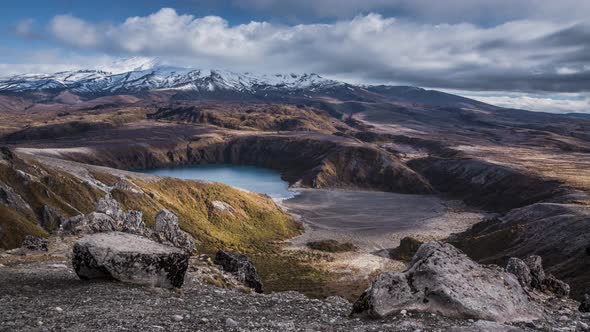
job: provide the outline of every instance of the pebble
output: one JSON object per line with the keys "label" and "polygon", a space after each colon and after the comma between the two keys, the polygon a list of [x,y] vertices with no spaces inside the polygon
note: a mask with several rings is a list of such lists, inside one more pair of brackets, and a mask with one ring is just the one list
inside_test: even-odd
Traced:
{"label": "pebble", "polygon": [[43,322],[42,321],[38,321],[37,324],[38,326],[42,326],[43,324]]}
{"label": "pebble", "polygon": [[59,312],[57,313],[62,313],[63,311],[64,310],[60,307],[55,307],[55,311]]}
{"label": "pebble", "polygon": [[181,321],[183,320],[183,316],[179,315],[174,315],[173,318],[175,321]]}
{"label": "pebble", "polygon": [[559,317],[560,322],[561,321],[566,321],[570,319],[566,316],[564,315],[563,315]]}
{"label": "pebble", "polygon": [[210,321],[206,318],[201,318],[201,320],[199,320],[203,323],[207,323]]}
{"label": "pebble", "polygon": [[231,318],[227,318],[225,322],[226,326],[231,327],[237,327],[239,325],[238,322],[237,322]]}
{"label": "pebble", "polygon": [[400,314],[404,316],[407,314],[407,310],[404,309],[400,311]]}

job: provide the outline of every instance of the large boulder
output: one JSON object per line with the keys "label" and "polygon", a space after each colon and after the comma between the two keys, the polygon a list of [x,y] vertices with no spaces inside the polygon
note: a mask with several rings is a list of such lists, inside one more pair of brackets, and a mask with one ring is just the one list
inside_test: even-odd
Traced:
{"label": "large boulder", "polygon": [[405,272],[401,273],[384,273],[379,276],[371,287],[365,291],[353,307],[353,314],[361,314],[376,317],[383,317],[403,310],[436,313],[451,317],[481,319],[501,322],[526,321],[540,318],[542,314],[538,305],[530,300],[515,276],[496,266],[483,266],[473,261],[452,245],[439,242],[429,242],[422,245],[416,253]]}
{"label": "large boulder", "polygon": [[195,251],[195,241],[190,234],[186,233],[180,228],[177,216],[168,210],[163,208],[156,216],[155,225],[153,230],[155,239],[162,243],[169,243],[176,247],[183,249],[187,252],[192,253]]}
{"label": "large boulder", "polygon": [[118,232],[90,234],[77,241],[74,246],[72,262],[75,271],[81,279],[115,279],[119,281],[165,288],[177,288],[182,286],[188,265],[189,255],[180,249],[158,243],[141,236]]}
{"label": "large boulder", "polygon": [[215,255],[214,263],[221,266],[224,271],[231,273],[236,276],[238,280],[259,293],[263,293],[262,283],[258,275],[254,265],[245,255],[221,250]]}

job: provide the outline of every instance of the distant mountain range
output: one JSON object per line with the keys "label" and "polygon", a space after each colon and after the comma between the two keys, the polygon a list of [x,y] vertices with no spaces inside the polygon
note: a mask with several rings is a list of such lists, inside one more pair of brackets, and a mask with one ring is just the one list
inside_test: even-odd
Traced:
{"label": "distant mountain range", "polygon": [[58,95],[65,92],[79,96],[86,100],[102,96],[125,95],[143,96],[153,92],[164,92],[178,96],[182,99],[249,100],[262,100],[284,102],[298,102],[308,100],[320,100],[328,102],[356,101],[373,103],[378,102],[414,103],[433,106],[473,107],[487,109],[495,107],[478,101],[438,91],[408,86],[364,85],[355,85],[322,77],[314,73],[300,74],[265,74],[241,73],[225,70],[207,70],[173,67],[160,65],[155,61],[143,61],[138,63],[128,62],[118,66],[123,70],[109,71],[102,69],[67,71],[50,74],[23,74],[0,79],[0,94],[25,95],[35,92],[41,92],[50,95]]}

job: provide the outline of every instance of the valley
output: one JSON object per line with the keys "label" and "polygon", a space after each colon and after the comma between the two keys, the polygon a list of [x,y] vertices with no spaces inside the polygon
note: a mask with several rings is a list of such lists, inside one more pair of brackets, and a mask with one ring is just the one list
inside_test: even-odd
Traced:
{"label": "valley", "polygon": [[[406,236],[420,242],[443,241],[452,244],[480,263],[506,265],[507,258],[541,254],[547,271],[571,284],[573,297],[579,298],[590,286],[588,245],[590,238],[589,206],[590,120],[581,116],[540,114],[492,106],[457,96],[411,87],[353,87],[317,78],[262,88],[259,82],[247,87],[227,86],[227,77],[211,74],[201,79],[214,85],[212,90],[193,92],[189,89],[135,90],[128,88],[108,94],[74,83],[44,89],[3,92],[1,97],[15,106],[0,112],[2,157],[0,164],[0,207],[5,218],[0,222],[0,246],[5,250],[17,249],[27,234],[58,239],[64,220],[92,212],[96,202],[109,194],[127,210],[140,211],[147,226],[151,226],[158,211],[166,208],[178,217],[181,229],[194,237],[198,254],[212,255],[218,250],[231,250],[248,255],[260,273],[266,292],[297,291],[313,298],[340,296],[354,302],[381,272],[404,272],[408,262],[389,255]],[[2,253],[0,264],[19,268],[12,255]],[[77,95],[79,102],[64,104],[64,94]],[[68,254],[59,253],[57,260],[69,259]],[[4,82],[0,90],[11,88]]]}

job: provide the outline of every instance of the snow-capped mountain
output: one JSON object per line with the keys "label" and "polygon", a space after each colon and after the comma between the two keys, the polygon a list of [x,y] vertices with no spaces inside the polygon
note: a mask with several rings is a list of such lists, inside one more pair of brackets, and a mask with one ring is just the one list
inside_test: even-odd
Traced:
{"label": "snow-capped mountain", "polygon": [[227,70],[208,70],[174,67],[160,64],[156,59],[138,57],[121,60],[103,67],[87,70],[64,71],[52,74],[24,74],[0,79],[0,94],[26,94],[30,92],[41,92],[43,96],[33,98],[36,102],[40,100],[51,100],[63,92],[73,93],[85,100],[90,100],[95,97],[119,95],[132,95],[140,97],[146,92],[165,91],[179,99],[258,100],[297,103],[310,100],[331,101],[391,102],[404,106],[418,104],[436,106],[454,106],[459,107],[472,106],[487,109],[491,106],[474,100],[433,90],[404,86],[374,85],[354,85],[339,81],[324,78],[316,74],[269,74],[239,73]]}
{"label": "snow-capped mountain", "polygon": [[103,70],[87,70],[69,71],[50,74],[33,74],[19,75],[0,79],[0,91],[9,92],[18,92],[46,90],[60,91],[65,90],[79,94],[99,94],[132,93],[151,90],[171,90],[205,92],[222,91],[257,93],[264,91],[287,91],[323,89],[336,86],[342,86],[346,83],[323,78],[316,74],[291,74],[257,75],[250,73],[238,73],[226,70],[205,70],[159,66],[154,66],[149,63],[143,63],[132,70],[119,73],[108,72]]}

